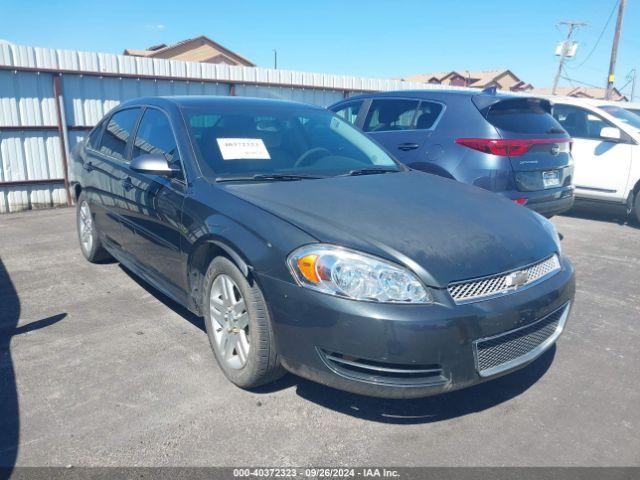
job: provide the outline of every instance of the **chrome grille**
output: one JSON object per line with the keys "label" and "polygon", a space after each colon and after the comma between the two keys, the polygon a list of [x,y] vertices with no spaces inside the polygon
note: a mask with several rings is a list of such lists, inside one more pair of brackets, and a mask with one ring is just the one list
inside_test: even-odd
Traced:
{"label": "chrome grille", "polygon": [[540,354],[554,342],[563,330],[569,310],[569,303],[564,306],[530,325],[489,338],[477,340],[474,344],[476,359],[476,368],[481,376],[489,376],[514,367],[533,359]]}
{"label": "chrome grille", "polygon": [[449,285],[448,291],[456,304],[460,304],[473,302],[508,294],[527,288],[560,270],[560,263],[557,255],[554,255],[542,261],[528,266],[522,269],[473,280],[453,283]]}

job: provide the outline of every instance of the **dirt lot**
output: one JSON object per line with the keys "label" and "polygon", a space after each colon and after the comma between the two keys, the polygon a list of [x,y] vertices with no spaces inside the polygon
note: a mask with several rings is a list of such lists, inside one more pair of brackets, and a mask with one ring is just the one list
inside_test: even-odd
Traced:
{"label": "dirt lot", "polygon": [[227,382],[213,359],[202,321],[131,276],[117,264],[91,265],[82,258],[75,235],[73,209],[62,209],[0,216],[0,465],[111,465],[261,465],[284,466],[335,465],[640,465],[640,230],[608,216],[557,217],[553,220],[564,237],[564,250],[576,265],[578,290],[572,316],[558,346],[523,371],[474,388],[437,397],[408,401],[386,401],[342,393],[289,375],[272,388],[248,393]]}

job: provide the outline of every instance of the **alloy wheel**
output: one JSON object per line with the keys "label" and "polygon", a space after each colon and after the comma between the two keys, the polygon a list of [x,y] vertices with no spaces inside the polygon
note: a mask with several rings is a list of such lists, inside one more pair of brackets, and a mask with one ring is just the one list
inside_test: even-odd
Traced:
{"label": "alloy wheel", "polygon": [[235,369],[241,369],[246,365],[250,349],[249,318],[245,301],[237,285],[231,277],[221,273],[214,281],[211,287],[210,300],[210,312],[214,334],[214,338],[222,361],[228,366]]}
{"label": "alloy wheel", "polygon": [[93,220],[91,214],[90,208],[87,202],[83,201],[80,206],[80,213],[78,221],[79,225],[78,226],[80,235],[80,239],[83,250],[88,254],[90,253],[93,245]]}

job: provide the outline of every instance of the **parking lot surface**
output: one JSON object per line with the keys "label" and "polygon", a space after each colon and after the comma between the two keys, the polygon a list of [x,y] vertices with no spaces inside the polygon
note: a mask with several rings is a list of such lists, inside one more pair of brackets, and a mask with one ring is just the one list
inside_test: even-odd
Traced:
{"label": "parking lot surface", "polygon": [[118,264],[94,265],[84,261],[76,240],[74,209],[61,209],[0,216],[0,466],[105,466],[222,465],[302,466],[337,465],[437,466],[460,465],[493,466],[640,465],[640,229],[605,215],[562,216],[553,219],[563,237],[563,248],[577,269],[577,293],[574,309],[558,346],[520,372],[469,389],[435,397],[408,401],[375,399],[344,393],[289,375],[271,387],[248,393],[228,383],[216,364],[201,321],[125,271]]}

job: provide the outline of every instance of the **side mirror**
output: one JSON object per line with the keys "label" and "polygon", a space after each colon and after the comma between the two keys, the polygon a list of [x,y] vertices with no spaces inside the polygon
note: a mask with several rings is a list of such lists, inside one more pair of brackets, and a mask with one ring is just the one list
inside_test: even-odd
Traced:
{"label": "side mirror", "polygon": [[619,141],[621,138],[621,132],[618,128],[614,127],[603,127],[600,132],[600,137],[605,140]]}
{"label": "side mirror", "polygon": [[130,162],[130,167],[134,172],[156,175],[170,176],[178,172],[178,170],[171,167],[163,154],[145,154],[137,157]]}

